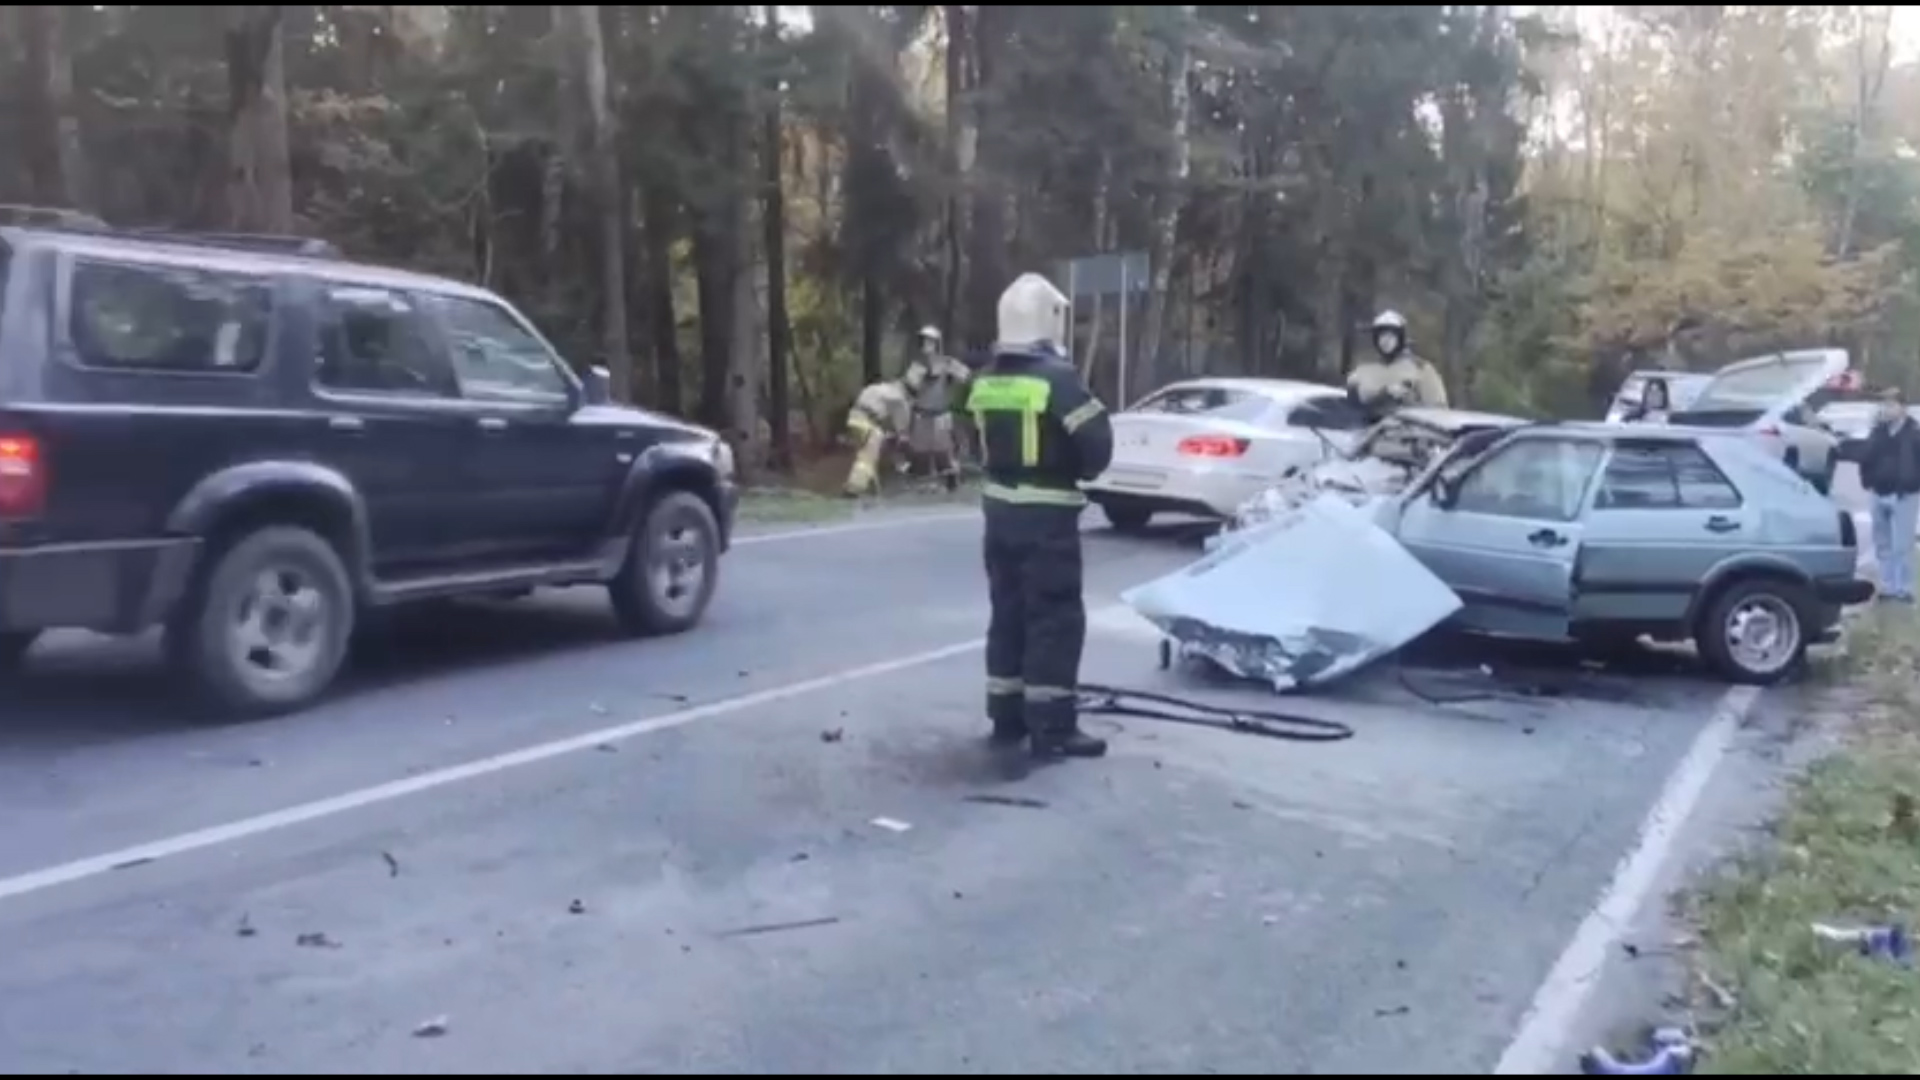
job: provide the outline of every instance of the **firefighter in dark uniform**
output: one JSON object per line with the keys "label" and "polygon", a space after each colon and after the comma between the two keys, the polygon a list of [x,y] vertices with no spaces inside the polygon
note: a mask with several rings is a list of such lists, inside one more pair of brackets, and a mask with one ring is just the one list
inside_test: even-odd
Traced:
{"label": "firefighter in dark uniform", "polygon": [[1079,731],[1076,692],[1086,629],[1079,522],[1086,500],[1077,483],[1098,476],[1111,462],[1113,443],[1110,417],[1060,350],[1068,326],[1069,300],[1044,277],[1028,272],[1015,281],[998,300],[998,337],[992,358],[974,378],[966,405],[976,424],[984,473],[985,558],[992,610],[987,642],[988,708],[995,742],[1009,745],[1028,738],[1035,758],[1100,757],[1107,751],[1105,742]]}

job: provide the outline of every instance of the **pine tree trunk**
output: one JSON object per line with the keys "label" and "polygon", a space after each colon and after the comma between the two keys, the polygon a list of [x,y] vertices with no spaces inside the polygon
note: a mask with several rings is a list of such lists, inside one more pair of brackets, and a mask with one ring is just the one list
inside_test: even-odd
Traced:
{"label": "pine tree trunk", "polygon": [[[761,146],[763,189],[762,217],[767,275],[769,453],[767,459],[772,468],[783,472],[791,468],[790,393],[791,333],[786,294],[784,189],[782,164],[783,126],[780,79],[776,73],[770,76],[765,91],[763,130]],[[764,6],[764,38],[769,54],[779,49],[778,7]]]}
{"label": "pine tree trunk", "polygon": [[73,208],[89,208],[92,202],[86,160],[74,98],[71,53],[69,46],[67,7],[52,5],[22,5],[18,10],[23,26],[27,58],[29,101],[34,110],[33,134],[40,148],[29,163],[36,180],[36,197],[45,204]]}
{"label": "pine tree trunk", "polygon": [[242,231],[282,234],[294,233],[282,24],[283,6],[237,5],[228,8],[225,36],[226,68],[229,96],[229,153],[228,212],[231,228]]}
{"label": "pine tree trunk", "polygon": [[612,113],[601,7],[597,5],[574,5],[567,8],[570,37],[585,96],[599,244],[603,358],[612,375],[613,393],[618,400],[631,401],[636,380],[629,344],[625,262],[624,191],[620,179],[614,118]]}

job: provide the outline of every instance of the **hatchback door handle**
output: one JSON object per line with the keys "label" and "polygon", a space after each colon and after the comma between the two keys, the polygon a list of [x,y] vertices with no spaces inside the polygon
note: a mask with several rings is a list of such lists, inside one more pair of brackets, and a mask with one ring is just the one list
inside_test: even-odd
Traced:
{"label": "hatchback door handle", "polygon": [[356,416],[337,416],[330,417],[328,422],[330,429],[339,432],[351,434],[362,434],[365,430],[365,422]]}
{"label": "hatchback door handle", "polygon": [[1529,535],[1528,539],[1530,543],[1536,546],[1549,548],[1563,546],[1568,542],[1566,537],[1553,530],[1543,528]]}
{"label": "hatchback door handle", "polygon": [[491,434],[497,434],[506,431],[508,427],[508,423],[505,419],[497,417],[484,417],[478,420],[478,426],[484,432]]}
{"label": "hatchback door handle", "polygon": [[1726,533],[1740,530],[1741,526],[1739,522],[1724,516],[1717,515],[1708,519],[1706,526],[1707,530],[1716,533]]}

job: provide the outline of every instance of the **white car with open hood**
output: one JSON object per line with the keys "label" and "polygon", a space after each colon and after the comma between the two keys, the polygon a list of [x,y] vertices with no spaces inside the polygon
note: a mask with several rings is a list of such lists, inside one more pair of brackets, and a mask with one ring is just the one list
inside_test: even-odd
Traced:
{"label": "white car with open hood", "polygon": [[1227,520],[1250,498],[1273,486],[1287,472],[1350,451],[1368,426],[1367,416],[1339,388],[1301,381],[1249,378],[1204,378],[1169,385],[1113,416],[1115,448],[1111,467],[1083,488],[1115,527],[1128,531],[1144,527],[1157,513],[1174,513]]}
{"label": "white car with open hood", "polygon": [[1848,354],[1842,349],[1823,348],[1782,352],[1737,362],[1719,369],[1684,410],[1669,414],[1670,425],[1696,428],[1745,429],[1757,442],[1824,493],[1830,490],[1839,457],[1840,439],[1818,421],[1815,395],[1835,385],[1851,367]]}

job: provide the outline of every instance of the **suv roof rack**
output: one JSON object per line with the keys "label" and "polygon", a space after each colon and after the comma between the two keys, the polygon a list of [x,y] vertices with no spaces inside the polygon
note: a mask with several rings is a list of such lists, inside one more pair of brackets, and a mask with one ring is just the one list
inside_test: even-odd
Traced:
{"label": "suv roof rack", "polygon": [[343,253],[334,245],[322,239],[285,235],[224,232],[181,231],[162,228],[135,228],[121,231],[133,236],[169,243],[335,259],[344,258]]}
{"label": "suv roof rack", "polygon": [[45,207],[21,204],[0,204],[0,225],[45,226],[92,230],[103,230],[109,228],[103,220],[91,214],[69,208]]}

